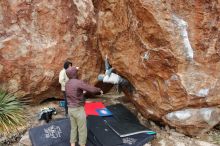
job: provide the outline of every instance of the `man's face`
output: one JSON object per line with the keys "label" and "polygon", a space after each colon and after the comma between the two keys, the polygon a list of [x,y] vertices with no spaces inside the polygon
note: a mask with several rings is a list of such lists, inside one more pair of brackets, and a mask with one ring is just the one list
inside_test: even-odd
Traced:
{"label": "man's face", "polygon": [[73,67],[71,66],[73,65],[69,64],[68,68]]}

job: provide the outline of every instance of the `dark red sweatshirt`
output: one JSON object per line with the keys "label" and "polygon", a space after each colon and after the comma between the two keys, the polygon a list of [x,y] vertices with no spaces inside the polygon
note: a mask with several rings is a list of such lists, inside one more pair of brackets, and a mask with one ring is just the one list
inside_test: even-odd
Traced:
{"label": "dark red sweatshirt", "polygon": [[99,88],[97,88],[87,84],[84,82],[78,79],[77,78],[77,69],[74,67],[72,67],[66,70],[67,77],[68,75],[69,81],[66,83],[65,88],[67,98],[68,106],[69,107],[75,107],[84,106],[85,101],[83,91],[86,91],[92,93],[98,93],[102,90]]}

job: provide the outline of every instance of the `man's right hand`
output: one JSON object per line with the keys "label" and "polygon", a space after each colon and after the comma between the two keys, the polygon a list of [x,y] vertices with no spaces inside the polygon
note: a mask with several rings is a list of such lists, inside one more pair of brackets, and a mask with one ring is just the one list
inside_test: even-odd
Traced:
{"label": "man's right hand", "polygon": [[103,95],[103,91],[101,89],[100,94],[101,95]]}

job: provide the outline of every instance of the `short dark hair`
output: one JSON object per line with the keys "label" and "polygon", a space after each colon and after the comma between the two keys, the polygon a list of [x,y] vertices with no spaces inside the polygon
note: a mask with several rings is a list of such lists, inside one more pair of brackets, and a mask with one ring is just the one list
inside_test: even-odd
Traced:
{"label": "short dark hair", "polygon": [[64,69],[68,69],[69,65],[73,66],[72,65],[72,63],[70,61],[66,61],[64,64]]}

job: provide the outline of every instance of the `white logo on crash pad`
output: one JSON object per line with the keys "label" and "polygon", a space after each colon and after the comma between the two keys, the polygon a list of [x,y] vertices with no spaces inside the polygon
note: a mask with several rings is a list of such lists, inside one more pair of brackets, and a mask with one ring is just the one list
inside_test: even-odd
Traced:
{"label": "white logo on crash pad", "polygon": [[59,126],[58,126],[53,125],[49,127],[45,129],[44,130],[46,139],[47,138],[57,138],[61,137],[61,134],[62,132]]}
{"label": "white logo on crash pad", "polygon": [[128,138],[123,138],[123,143],[125,144],[132,145],[136,143],[137,139],[126,137]]}

